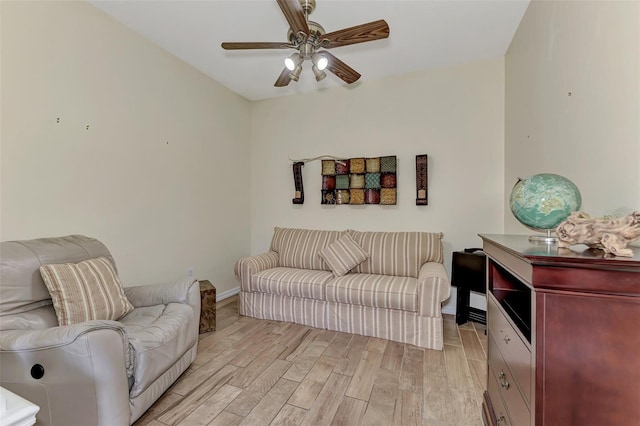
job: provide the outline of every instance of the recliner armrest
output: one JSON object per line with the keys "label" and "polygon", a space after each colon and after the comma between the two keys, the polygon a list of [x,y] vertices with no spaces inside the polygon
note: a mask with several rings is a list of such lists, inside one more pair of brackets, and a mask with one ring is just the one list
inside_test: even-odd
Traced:
{"label": "recliner armrest", "polygon": [[122,324],[115,321],[103,320],[94,320],[71,325],[37,330],[4,330],[0,336],[0,351],[14,351],[37,350],[53,348],[71,344],[83,335],[96,330],[108,329],[119,332],[122,336],[123,346],[127,346],[125,334]]}
{"label": "recliner armrest", "polygon": [[167,284],[149,285],[129,287],[124,287],[125,294],[130,303],[135,307],[153,306],[155,305],[173,303],[190,303],[189,294],[193,287],[195,286],[199,295],[199,286],[198,281],[194,278],[188,278],[181,281]]}
{"label": "recliner armrest", "polygon": [[113,321],[90,321],[73,325],[37,330],[6,330],[0,336],[0,384],[41,407],[37,417],[38,424],[55,425],[130,425],[128,370],[130,369],[129,347],[125,333],[121,325]]}
{"label": "recliner armrest", "polygon": [[191,277],[174,283],[128,287],[124,287],[125,294],[130,303],[136,308],[140,307],[160,305],[166,305],[170,303],[182,303],[190,305],[193,310],[193,321],[195,333],[197,334],[200,319],[201,305],[200,287],[198,281]]}

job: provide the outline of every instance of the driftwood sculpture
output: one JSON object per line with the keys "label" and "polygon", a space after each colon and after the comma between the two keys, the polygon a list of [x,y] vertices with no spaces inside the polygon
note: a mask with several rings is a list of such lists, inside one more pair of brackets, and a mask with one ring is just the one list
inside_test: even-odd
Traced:
{"label": "driftwood sculpture", "polygon": [[616,256],[632,257],[633,253],[632,249],[627,248],[628,243],[640,238],[640,211],[636,211],[624,217],[612,219],[602,219],[592,218],[584,212],[574,212],[555,229],[559,240],[558,247],[568,247],[575,244],[584,244],[592,248],[598,248]]}

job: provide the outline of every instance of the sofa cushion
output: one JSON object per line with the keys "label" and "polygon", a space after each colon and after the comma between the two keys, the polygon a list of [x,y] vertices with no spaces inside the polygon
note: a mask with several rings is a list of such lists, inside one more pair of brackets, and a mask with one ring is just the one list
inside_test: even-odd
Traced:
{"label": "sofa cushion", "polygon": [[131,311],[133,307],[124,294],[122,285],[111,262],[105,256],[95,259],[91,259],[77,263],[52,264],[44,265],[39,268],[43,279],[52,299],[59,325],[63,326],[91,320],[116,320]]}
{"label": "sofa cushion", "polygon": [[412,277],[417,278],[420,267],[427,262],[443,262],[442,233],[412,232],[362,232],[350,230],[350,234],[354,240],[358,244],[369,254],[369,258],[355,267],[352,272],[357,273]]}
{"label": "sofa cushion", "polygon": [[369,257],[369,256],[353,239],[347,232],[337,240],[320,251],[319,254],[328,264],[335,276],[342,276]]}
{"label": "sofa cushion", "polygon": [[133,385],[130,390],[130,396],[135,397],[145,391],[153,382],[170,368],[193,344],[197,336],[198,327],[193,318],[193,309],[189,305],[181,303],[169,303],[169,304],[137,308],[119,321],[123,324],[128,338],[131,352],[133,371]]}
{"label": "sofa cushion", "polygon": [[336,278],[328,283],[326,287],[326,301],[333,302],[352,304],[365,306],[413,311],[417,311],[417,279],[410,277],[399,277],[369,274],[352,274]]}
{"label": "sofa cushion", "polygon": [[263,271],[252,276],[251,283],[252,291],[286,296],[308,298],[322,300],[326,297],[324,289],[327,282],[333,278],[333,273],[326,271],[320,271],[278,267]]}
{"label": "sofa cushion", "polygon": [[321,250],[341,237],[346,231],[330,231],[282,228],[275,227],[270,250],[279,253],[279,266],[291,268],[319,270],[331,271],[330,267],[319,254]]}

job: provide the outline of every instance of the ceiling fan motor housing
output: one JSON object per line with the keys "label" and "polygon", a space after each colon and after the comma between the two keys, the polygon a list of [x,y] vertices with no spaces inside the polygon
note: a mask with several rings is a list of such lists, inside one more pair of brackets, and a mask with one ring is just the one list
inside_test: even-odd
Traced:
{"label": "ceiling fan motor housing", "polygon": [[[307,21],[308,26],[309,30],[309,35],[306,41],[308,43],[310,42],[316,46],[319,40],[321,36],[325,34],[326,32],[322,26],[316,22],[312,21]],[[296,46],[300,45],[303,41],[303,39],[299,38],[299,34],[294,33],[290,28],[287,34],[287,38],[291,44]]]}
{"label": "ceiling fan motor housing", "polygon": [[299,2],[304,12],[307,16],[311,14],[315,9],[316,5],[316,1],[314,0],[299,0]]}

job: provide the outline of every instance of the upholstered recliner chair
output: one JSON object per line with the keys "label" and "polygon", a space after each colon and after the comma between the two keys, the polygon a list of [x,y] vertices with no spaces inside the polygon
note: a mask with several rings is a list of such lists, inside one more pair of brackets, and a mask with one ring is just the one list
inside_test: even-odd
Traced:
{"label": "upholstered recliner chair", "polygon": [[[129,425],[139,418],[186,369],[196,357],[200,308],[200,295],[197,281],[190,279],[170,285],[155,285],[136,287],[125,287],[122,299],[130,312],[117,320],[91,320],[63,326],[59,325],[59,312],[54,309],[49,291],[43,280],[40,267],[46,265],[75,264],[91,263],[95,259],[108,260],[107,269],[115,272],[115,263],[107,248],[97,239],[74,235],[65,237],[20,241],[2,242],[0,248],[0,385],[41,407],[36,419],[39,425]],[[88,299],[97,299],[100,290],[96,289]]]}

